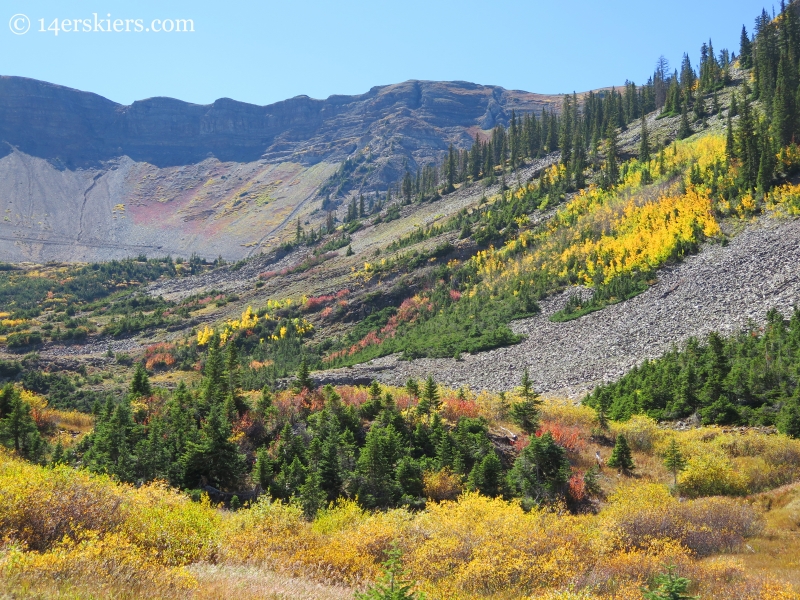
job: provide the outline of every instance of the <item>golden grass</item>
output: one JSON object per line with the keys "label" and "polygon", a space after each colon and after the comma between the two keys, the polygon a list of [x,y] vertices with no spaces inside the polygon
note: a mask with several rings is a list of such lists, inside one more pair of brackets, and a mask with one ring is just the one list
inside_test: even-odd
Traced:
{"label": "golden grass", "polygon": [[233,597],[239,600],[292,600],[296,599],[319,600],[352,600],[354,593],[352,589],[347,587],[326,585],[306,579],[286,576],[258,567],[239,565],[216,565],[204,563],[193,565],[188,569],[197,582],[197,588],[191,597],[200,600],[214,600]]}

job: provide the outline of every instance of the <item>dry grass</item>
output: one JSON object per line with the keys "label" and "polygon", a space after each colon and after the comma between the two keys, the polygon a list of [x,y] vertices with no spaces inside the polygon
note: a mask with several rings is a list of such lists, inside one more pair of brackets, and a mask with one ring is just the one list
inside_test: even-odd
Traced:
{"label": "dry grass", "polygon": [[77,411],[67,411],[46,409],[43,414],[43,418],[49,421],[57,429],[84,434],[89,432],[94,426],[94,419],[93,415]]}
{"label": "dry grass", "polygon": [[221,598],[235,597],[239,600],[286,600],[293,599],[322,600],[352,600],[354,592],[348,587],[324,585],[307,579],[287,576],[257,567],[223,565],[195,564],[188,571],[196,578],[198,585],[197,590],[192,597],[198,600],[215,600]]}

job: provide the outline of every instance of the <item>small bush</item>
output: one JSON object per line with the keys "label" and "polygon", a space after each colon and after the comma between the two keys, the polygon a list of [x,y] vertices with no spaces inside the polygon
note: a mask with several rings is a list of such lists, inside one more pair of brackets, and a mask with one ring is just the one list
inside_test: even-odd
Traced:
{"label": "small bush", "polygon": [[742,473],[736,470],[730,460],[723,456],[712,454],[703,454],[689,458],[686,468],[678,479],[679,488],[682,493],[690,497],[725,495],[742,495],[748,492],[746,479]]}

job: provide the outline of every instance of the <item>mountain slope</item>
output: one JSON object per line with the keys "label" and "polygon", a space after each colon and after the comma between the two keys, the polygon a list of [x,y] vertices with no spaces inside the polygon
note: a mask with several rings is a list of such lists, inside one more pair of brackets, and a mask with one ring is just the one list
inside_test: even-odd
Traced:
{"label": "mountain slope", "polygon": [[366,189],[383,189],[411,167],[412,171],[440,159],[450,143],[467,148],[477,132],[507,123],[512,111],[541,113],[544,108],[554,109],[561,98],[461,82],[410,82],[374,88],[365,94],[316,100],[302,96],[263,107],[222,99],[205,107],[168,98],[154,98],[123,106],[96,95],[19,77],[0,77],[0,250],[6,261],[87,261],[147,254],[240,258],[276,244],[290,219],[307,219],[319,206],[315,195],[341,162],[358,151],[366,156],[368,173],[363,184]]}

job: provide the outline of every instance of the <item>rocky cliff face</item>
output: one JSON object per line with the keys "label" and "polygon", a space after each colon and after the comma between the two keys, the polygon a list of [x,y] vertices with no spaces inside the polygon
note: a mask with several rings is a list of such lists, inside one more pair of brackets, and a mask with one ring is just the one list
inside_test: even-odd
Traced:
{"label": "rocky cliff face", "polygon": [[359,96],[332,96],[323,101],[301,96],[266,106],[257,106],[223,98],[210,105],[197,105],[169,98],[152,98],[124,106],[93,94],[20,77],[0,77],[0,138],[7,154],[10,146],[32,156],[58,161],[68,168],[88,166],[124,156],[161,167],[191,164],[213,157],[221,161],[250,162],[265,157],[274,162],[294,158],[306,164],[342,160],[355,149],[373,140],[376,133],[401,135],[407,150],[442,149],[451,141],[459,142],[469,128],[489,129],[497,123],[506,124],[512,110],[540,112],[544,106],[557,104],[557,98],[462,82],[409,82],[375,88]]}
{"label": "rocky cliff face", "polygon": [[366,94],[317,100],[302,96],[263,107],[224,99],[203,106],[168,98],[152,98],[123,106],[97,95],[25,78],[0,76],[0,261],[100,260],[142,253],[187,256],[193,252],[208,257],[240,258],[276,243],[290,220],[307,217],[319,206],[315,193],[345,158],[368,148],[372,163],[368,185],[382,188],[399,177],[407,164],[412,170],[439,159],[450,143],[468,147],[476,132],[507,123],[512,111],[540,113],[544,107],[557,108],[560,98],[462,82],[409,82],[373,88]]}

